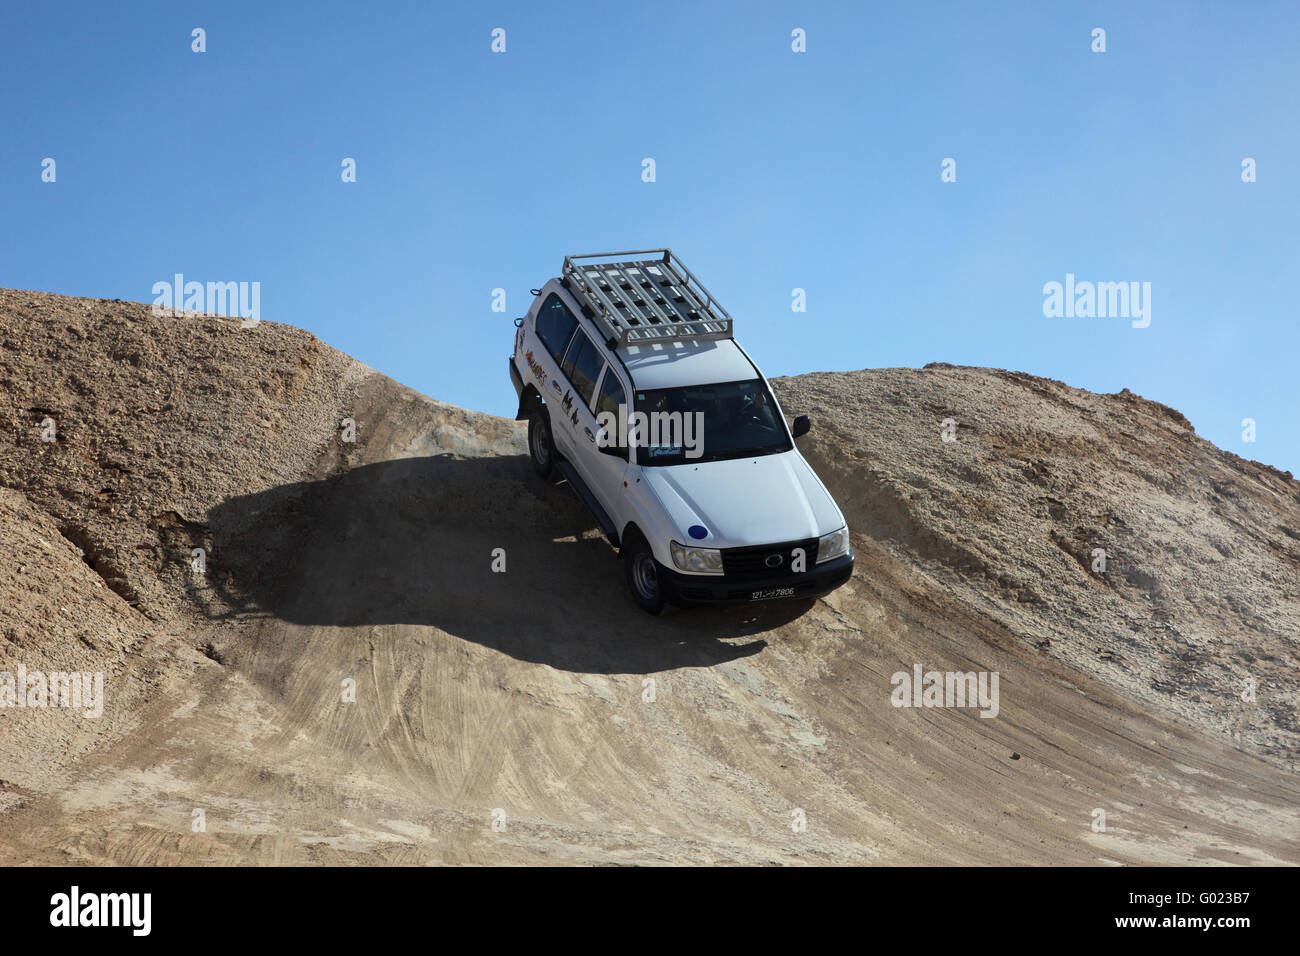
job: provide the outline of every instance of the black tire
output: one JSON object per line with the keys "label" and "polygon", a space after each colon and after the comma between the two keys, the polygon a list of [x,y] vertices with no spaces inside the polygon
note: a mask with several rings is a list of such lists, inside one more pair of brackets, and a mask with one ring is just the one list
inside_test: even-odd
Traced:
{"label": "black tire", "polygon": [[624,563],[627,585],[637,606],[651,615],[658,615],[664,608],[666,600],[661,569],[644,537],[632,529],[625,537],[621,551]]}
{"label": "black tire", "polygon": [[534,470],[542,479],[552,481],[556,471],[555,467],[556,453],[549,424],[549,418],[543,407],[535,406],[529,414],[528,438],[529,456]]}

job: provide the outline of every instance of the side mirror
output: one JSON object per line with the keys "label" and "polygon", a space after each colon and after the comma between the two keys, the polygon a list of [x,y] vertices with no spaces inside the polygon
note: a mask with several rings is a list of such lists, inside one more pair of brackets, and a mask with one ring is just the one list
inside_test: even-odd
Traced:
{"label": "side mirror", "polygon": [[793,437],[797,438],[809,432],[811,427],[811,420],[809,416],[805,415],[800,415],[794,419],[792,430]]}

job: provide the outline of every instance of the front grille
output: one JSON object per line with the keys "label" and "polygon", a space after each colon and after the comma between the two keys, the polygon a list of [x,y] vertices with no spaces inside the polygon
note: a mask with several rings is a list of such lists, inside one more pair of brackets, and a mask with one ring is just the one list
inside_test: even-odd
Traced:
{"label": "front grille", "polygon": [[[804,571],[811,571],[816,563],[818,539],[811,539],[762,546],[722,549],[723,572],[729,576],[745,577],[750,576],[756,577],[790,571],[794,549],[802,548],[804,552]],[[779,555],[781,560],[773,566],[766,563],[773,555]]]}

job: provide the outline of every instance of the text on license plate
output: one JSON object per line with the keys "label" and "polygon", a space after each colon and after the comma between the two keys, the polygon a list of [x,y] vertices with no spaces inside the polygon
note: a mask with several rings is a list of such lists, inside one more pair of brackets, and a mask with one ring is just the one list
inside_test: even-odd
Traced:
{"label": "text on license plate", "polygon": [[762,600],[776,599],[795,596],[795,587],[781,587],[758,590],[751,592],[750,600],[755,601]]}

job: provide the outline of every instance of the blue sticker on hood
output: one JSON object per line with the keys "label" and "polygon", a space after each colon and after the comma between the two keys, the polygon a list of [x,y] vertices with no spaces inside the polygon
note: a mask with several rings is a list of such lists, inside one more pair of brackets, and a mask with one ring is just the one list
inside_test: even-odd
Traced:
{"label": "blue sticker on hood", "polygon": [[688,530],[688,534],[695,539],[702,539],[708,536],[708,532],[706,528],[700,525],[693,525]]}

